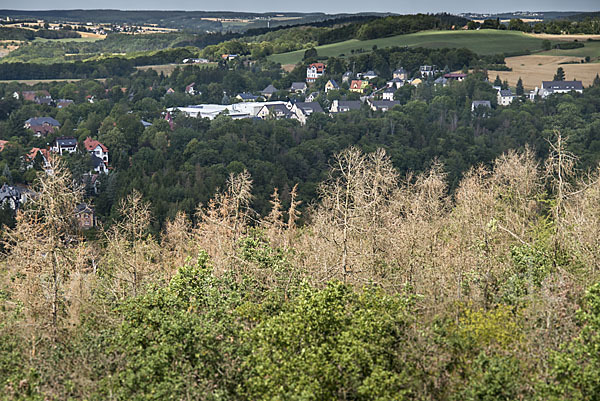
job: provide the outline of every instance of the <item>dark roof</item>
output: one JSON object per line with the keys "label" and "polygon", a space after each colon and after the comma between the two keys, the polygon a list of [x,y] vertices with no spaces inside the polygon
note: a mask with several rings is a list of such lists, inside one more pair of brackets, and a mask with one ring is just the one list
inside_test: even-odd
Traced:
{"label": "dark roof", "polygon": [[393,74],[399,74],[406,73],[406,70],[402,67],[399,68],[394,71],[393,70]]}
{"label": "dark roof", "polygon": [[477,107],[483,106],[486,107],[491,108],[491,102],[488,100],[474,100],[472,103],[472,107],[476,108]]}
{"label": "dark roof", "polygon": [[335,80],[333,79],[331,79],[328,81],[332,83],[330,84],[332,84],[334,88],[339,88],[339,86]]}
{"label": "dark roof", "polygon": [[499,91],[500,95],[500,96],[505,97],[513,96],[513,94],[511,90],[509,89],[504,89]]}
{"label": "dark roof", "polygon": [[361,107],[362,103],[358,100],[354,101],[338,101],[338,109],[346,111],[351,110],[359,110]]}
{"label": "dark roof", "polygon": [[57,127],[60,127],[60,123],[58,121],[51,117],[36,117],[26,120],[25,122],[32,126],[40,126],[46,124]]}
{"label": "dark roof", "polygon": [[397,90],[392,87],[387,87],[384,91],[384,93],[395,93],[396,91]]}
{"label": "dark roof", "polygon": [[75,138],[71,137],[60,137],[55,140],[57,145],[61,147],[74,147],[77,145],[77,141]]}
{"label": "dark roof", "polygon": [[282,104],[275,104],[273,105],[268,105],[266,106],[270,113],[271,113],[277,116],[283,115],[285,117],[289,117],[291,114],[290,110],[284,105]]}
{"label": "dark roof", "polygon": [[583,90],[583,86],[581,81],[542,81],[542,88],[546,89],[559,90]]}
{"label": "dark roof", "polygon": [[295,104],[297,108],[301,109],[305,114],[317,113],[321,112],[322,114],[323,110],[322,108],[318,102],[298,102]]}
{"label": "dark roof", "polygon": [[305,89],[307,86],[305,82],[294,82],[291,84],[291,88],[292,90]]}
{"label": "dark roof", "polygon": [[259,97],[250,93],[244,93],[246,92],[238,94],[239,97],[245,100],[248,99],[256,100]]}
{"label": "dark roof", "polygon": [[261,93],[266,94],[272,94],[278,91],[278,89],[276,88],[271,84],[266,87],[266,88],[261,91]]}
{"label": "dark roof", "polygon": [[381,100],[379,101],[371,101],[371,103],[375,108],[379,109],[388,108],[388,109],[400,104],[400,101]]}

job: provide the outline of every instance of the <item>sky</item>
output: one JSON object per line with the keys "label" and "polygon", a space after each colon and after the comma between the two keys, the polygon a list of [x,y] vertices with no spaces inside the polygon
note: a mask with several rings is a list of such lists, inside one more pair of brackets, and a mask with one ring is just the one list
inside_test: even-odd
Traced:
{"label": "sky", "polygon": [[57,9],[92,9],[96,8],[130,10],[157,10],[238,11],[264,12],[283,11],[339,13],[372,12],[392,12],[396,13],[439,12],[443,11],[453,13],[467,12],[490,13],[517,11],[600,11],[600,3],[596,0],[494,0],[463,0],[459,1],[437,0],[422,1],[410,0],[331,0],[327,1],[237,0],[216,1],[200,0],[124,0],[83,1],[79,0],[55,0],[51,2],[44,0],[0,0],[0,9],[38,10]]}

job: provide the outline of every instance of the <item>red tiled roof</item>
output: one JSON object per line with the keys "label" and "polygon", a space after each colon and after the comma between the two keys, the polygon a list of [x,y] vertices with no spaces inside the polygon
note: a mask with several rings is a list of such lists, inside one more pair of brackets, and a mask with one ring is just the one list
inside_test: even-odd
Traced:
{"label": "red tiled roof", "polygon": [[40,133],[44,135],[48,134],[49,133],[54,133],[54,127],[50,125],[44,124],[45,125],[41,125],[31,126],[29,128],[30,130],[36,133]]}
{"label": "red tiled roof", "polygon": [[108,151],[107,147],[98,141],[91,138],[92,137],[87,137],[84,141],[84,145],[87,151],[92,151],[98,146],[102,147],[101,148],[104,152],[108,152]]}
{"label": "red tiled roof", "polygon": [[34,160],[38,153],[39,152],[41,153],[46,160],[50,160],[50,151],[49,153],[48,149],[42,149],[33,147],[31,150],[27,155],[27,156],[30,160]]}

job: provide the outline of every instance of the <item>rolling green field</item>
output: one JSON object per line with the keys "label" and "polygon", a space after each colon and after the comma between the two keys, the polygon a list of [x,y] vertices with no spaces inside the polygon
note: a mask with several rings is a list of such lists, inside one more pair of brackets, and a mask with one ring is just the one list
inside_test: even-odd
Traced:
{"label": "rolling green field", "polygon": [[567,50],[555,49],[539,53],[540,55],[557,56],[561,56],[584,57],[589,56],[593,59],[596,58],[600,58],[600,41],[584,41],[584,48],[573,49]]}
{"label": "rolling green field", "polygon": [[40,38],[38,37],[39,38],[35,38],[33,42],[94,42],[99,40],[103,40],[105,38],[97,37],[87,37],[73,38],[51,39]]}
{"label": "rolling green field", "polygon": [[[346,41],[317,47],[318,55],[324,57],[346,55],[350,55],[352,50],[362,49],[369,52],[374,45],[380,48],[399,46],[435,48],[467,48],[479,54],[490,54],[522,52],[526,50],[537,51],[542,49],[542,39],[531,37],[520,32],[491,30],[481,30],[477,31],[426,31],[417,33],[363,41],[354,39]],[[301,61],[305,50],[271,55],[270,60],[284,64],[294,64]]]}

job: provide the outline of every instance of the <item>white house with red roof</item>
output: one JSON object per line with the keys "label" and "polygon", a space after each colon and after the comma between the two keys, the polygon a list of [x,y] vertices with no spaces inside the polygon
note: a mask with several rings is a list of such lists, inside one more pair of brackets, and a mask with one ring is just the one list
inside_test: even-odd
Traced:
{"label": "white house with red roof", "polygon": [[108,164],[109,160],[108,149],[105,145],[98,141],[88,136],[84,141],[84,146],[87,152],[92,155],[93,170],[98,173],[108,173]]}
{"label": "white house with red roof", "polygon": [[312,83],[314,82],[325,73],[325,68],[326,68],[325,64],[321,63],[311,63],[307,68],[307,73],[306,82],[308,83]]}

